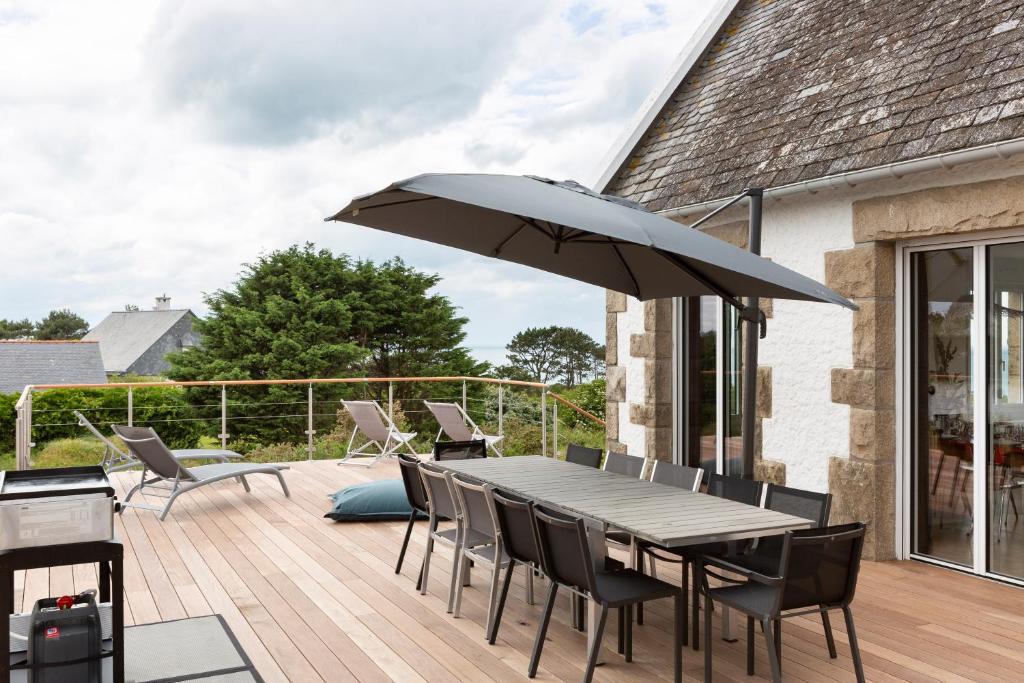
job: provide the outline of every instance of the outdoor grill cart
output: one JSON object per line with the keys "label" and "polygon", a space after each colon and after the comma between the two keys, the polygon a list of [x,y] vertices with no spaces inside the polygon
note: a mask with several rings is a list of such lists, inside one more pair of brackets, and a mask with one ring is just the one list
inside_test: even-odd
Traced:
{"label": "outdoor grill cart", "polygon": [[[113,649],[99,651],[98,658],[111,657],[113,680],[118,683],[124,682],[123,621],[123,546],[113,535],[114,490],[101,466],[0,472],[0,614],[14,614],[14,571],[93,563],[99,564],[99,603],[110,603],[110,634]],[[21,655],[0,658],[0,683],[8,683],[12,670],[30,668]],[[35,668],[30,680],[58,681],[70,679],[60,677],[60,666]],[[11,619],[11,643],[18,639]]]}

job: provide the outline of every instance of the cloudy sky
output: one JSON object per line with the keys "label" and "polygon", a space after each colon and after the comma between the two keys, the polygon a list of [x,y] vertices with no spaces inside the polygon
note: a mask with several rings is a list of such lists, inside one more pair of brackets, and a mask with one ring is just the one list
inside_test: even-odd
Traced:
{"label": "cloudy sky", "polygon": [[661,83],[710,3],[525,0],[363,1],[294,0],[71,2],[0,2],[0,318],[41,318],[49,309],[69,307],[94,323],[128,303],[149,307],[154,296],[167,292],[173,304],[203,313],[202,293],[231,285],[242,265],[260,253],[305,241],[359,257],[380,260],[395,256],[445,277],[440,287],[470,319],[468,344],[489,361],[514,333],[530,325],[565,323],[603,338],[603,291],[533,270],[344,224],[321,222],[355,195],[379,189],[391,181],[431,170],[529,173],[593,184],[610,149],[634,120],[645,98]]}

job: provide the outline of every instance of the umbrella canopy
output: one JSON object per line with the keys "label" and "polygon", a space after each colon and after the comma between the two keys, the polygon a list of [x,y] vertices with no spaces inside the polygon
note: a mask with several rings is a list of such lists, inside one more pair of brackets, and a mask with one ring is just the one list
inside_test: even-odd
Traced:
{"label": "umbrella canopy", "polygon": [[855,305],[823,285],[796,272],[669,219],[650,212],[636,203],[596,193],[572,181],[558,182],[538,177],[484,174],[425,174],[395,183],[378,192],[360,196],[328,220],[344,221],[421,239],[537,268],[643,299],[682,296],[717,295],[734,300],[749,296],[827,302],[855,309]]}

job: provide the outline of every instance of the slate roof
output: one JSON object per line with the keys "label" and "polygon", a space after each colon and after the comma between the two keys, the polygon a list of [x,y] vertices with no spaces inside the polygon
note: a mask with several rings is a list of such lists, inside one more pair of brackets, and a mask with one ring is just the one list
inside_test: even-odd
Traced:
{"label": "slate roof", "polygon": [[21,392],[27,384],[64,384],[107,383],[98,343],[82,341],[6,341],[0,341],[0,393]]}
{"label": "slate roof", "polygon": [[896,1],[847,0],[741,0],[700,61],[688,74],[605,191],[627,197],[657,210],[732,196],[750,186],[771,187],[1024,136],[1024,3],[1020,0],[906,0]]}
{"label": "slate roof", "polygon": [[187,309],[175,310],[149,310],[112,312],[84,336],[85,340],[99,342],[105,368],[107,372],[127,372],[130,367],[183,317],[195,315]]}

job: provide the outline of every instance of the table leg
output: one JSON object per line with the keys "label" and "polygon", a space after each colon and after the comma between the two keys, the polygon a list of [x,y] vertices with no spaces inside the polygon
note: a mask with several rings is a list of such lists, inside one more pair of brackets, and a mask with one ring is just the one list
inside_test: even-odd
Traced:
{"label": "table leg", "polygon": [[731,609],[719,603],[718,607],[722,610],[721,619],[721,628],[722,638],[724,641],[732,643],[738,641],[732,631]]}
{"label": "table leg", "polygon": [[[9,622],[10,616],[14,611],[14,571],[5,569],[0,571],[0,614],[4,615],[4,619],[7,623],[9,632]],[[2,657],[0,657],[0,682],[5,683],[9,683],[10,679],[10,657],[9,652],[4,652]]]}
{"label": "table leg", "polygon": [[99,602],[110,602],[110,596],[111,592],[110,587],[110,567],[108,561],[101,561],[99,564]]}
{"label": "table leg", "polygon": [[115,683],[124,683],[124,622],[123,599],[123,559],[119,556],[113,560],[110,575],[113,590],[112,609],[112,638],[114,650],[113,661],[113,675]]}

